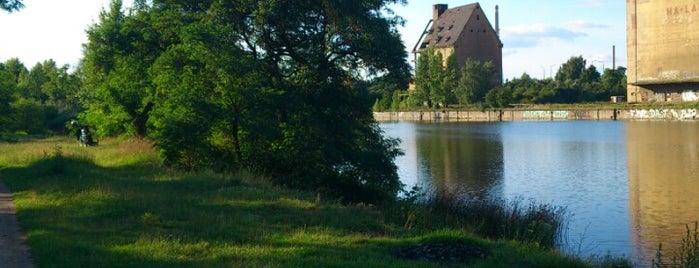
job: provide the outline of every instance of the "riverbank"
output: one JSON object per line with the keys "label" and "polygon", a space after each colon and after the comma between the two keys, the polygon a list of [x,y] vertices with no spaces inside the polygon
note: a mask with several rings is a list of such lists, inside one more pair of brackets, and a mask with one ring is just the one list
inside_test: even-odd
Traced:
{"label": "riverbank", "polygon": [[378,121],[433,121],[466,122],[491,122],[514,121],[540,121],[563,120],[697,120],[698,108],[630,108],[626,107],[620,108],[572,108],[558,107],[556,108],[512,109],[484,110],[450,110],[416,111],[378,112],[374,112],[374,118]]}
{"label": "riverbank", "polygon": [[[310,192],[303,192],[278,187],[250,174],[225,175],[208,172],[178,172],[161,167],[156,151],[147,142],[136,140],[103,140],[98,147],[79,147],[71,138],[0,144],[0,171],[7,186],[13,190],[20,223],[27,236],[33,258],[38,267],[169,267],[174,266],[221,267],[460,267],[467,265],[474,267],[590,267],[588,262],[533,245],[506,240],[492,240],[480,238],[464,229],[422,227],[417,224],[422,217],[400,218],[392,214],[401,210],[385,211],[378,207],[363,205],[345,205]],[[456,260],[430,261],[420,258],[433,256],[433,250],[441,250],[446,247],[458,249]],[[472,255],[464,261],[464,251]]]}

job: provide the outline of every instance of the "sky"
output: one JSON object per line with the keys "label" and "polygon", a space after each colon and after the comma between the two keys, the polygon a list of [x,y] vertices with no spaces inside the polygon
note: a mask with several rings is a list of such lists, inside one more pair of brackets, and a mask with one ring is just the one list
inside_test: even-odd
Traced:
{"label": "sky", "polygon": [[[535,78],[546,78],[555,74],[560,65],[572,57],[581,56],[586,59],[588,64],[594,64],[600,72],[603,68],[612,68],[612,47],[616,46],[616,66],[626,66],[626,33],[625,0],[481,0],[480,4],[494,28],[495,6],[499,5],[500,35],[503,45],[503,70],[505,79],[517,78],[526,73]],[[87,41],[85,31],[89,25],[97,23],[100,10],[108,7],[109,0],[24,0],[25,8],[11,13],[0,11],[0,63],[12,58],[18,58],[29,68],[42,61],[52,59],[60,65],[68,64],[74,67],[82,56],[82,44]],[[391,6],[395,13],[406,20],[405,26],[399,28],[405,45],[408,51],[412,50],[425,26],[432,16],[432,4],[447,4],[450,8],[473,3],[469,0],[408,0],[408,6]],[[130,6],[132,0],[124,0],[124,6]]]}

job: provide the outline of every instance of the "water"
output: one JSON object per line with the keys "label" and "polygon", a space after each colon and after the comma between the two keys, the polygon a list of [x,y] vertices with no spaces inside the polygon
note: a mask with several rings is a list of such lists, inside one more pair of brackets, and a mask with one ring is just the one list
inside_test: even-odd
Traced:
{"label": "water", "polygon": [[408,186],[417,185],[442,192],[479,198],[520,199],[566,207],[569,214],[565,243],[561,248],[566,252],[583,256],[610,254],[614,256],[625,256],[644,264],[650,263],[660,242],[671,251],[686,232],[685,225],[699,220],[699,122],[581,121],[539,121],[534,122],[466,123],[445,123],[386,122],[380,124],[387,136],[400,138],[405,155],[396,159],[401,179]]}

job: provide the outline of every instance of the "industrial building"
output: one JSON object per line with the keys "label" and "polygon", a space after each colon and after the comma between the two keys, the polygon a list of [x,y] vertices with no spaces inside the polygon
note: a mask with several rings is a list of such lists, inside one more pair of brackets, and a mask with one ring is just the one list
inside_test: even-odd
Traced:
{"label": "industrial building", "polygon": [[416,58],[420,52],[430,46],[434,47],[445,59],[453,54],[456,58],[459,66],[463,66],[469,58],[476,61],[483,62],[491,61],[497,73],[493,79],[494,86],[501,86],[503,77],[502,64],[502,49],[503,45],[499,37],[498,9],[496,5],[495,28],[490,24],[479,3],[470,4],[449,9],[447,4],[437,4],[433,6],[433,18],[428,21],[424,31],[412,51]]}
{"label": "industrial building", "polygon": [[627,0],[627,96],[628,102],[634,103],[657,102],[687,102],[699,100],[699,1],[695,0]]}

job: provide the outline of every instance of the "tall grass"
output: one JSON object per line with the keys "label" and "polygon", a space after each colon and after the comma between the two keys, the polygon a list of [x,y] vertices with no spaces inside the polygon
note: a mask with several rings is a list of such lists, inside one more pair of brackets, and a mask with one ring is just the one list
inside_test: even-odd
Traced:
{"label": "tall grass", "polygon": [[683,236],[679,249],[672,256],[671,260],[668,260],[666,256],[663,252],[662,244],[660,244],[655,257],[652,262],[653,267],[683,267],[681,268],[699,267],[699,222],[694,222],[694,229],[690,229],[690,225],[686,225],[686,233],[684,238]]}
{"label": "tall grass", "polygon": [[560,240],[566,221],[566,212],[564,208],[545,204],[525,203],[520,199],[509,201],[494,199],[479,200],[475,199],[460,199],[453,196],[436,194],[426,198],[417,198],[413,195],[405,197],[400,204],[398,219],[402,221],[405,228],[435,229],[442,228],[456,228],[470,231],[488,238],[514,240],[526,243],[530,243],[546,249],[553,249]]}

